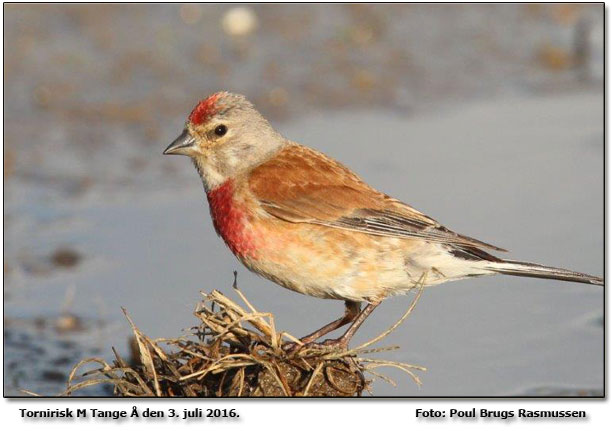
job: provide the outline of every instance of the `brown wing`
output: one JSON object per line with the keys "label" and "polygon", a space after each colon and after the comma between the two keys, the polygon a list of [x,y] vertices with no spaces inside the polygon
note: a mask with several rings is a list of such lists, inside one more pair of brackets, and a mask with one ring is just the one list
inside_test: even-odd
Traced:
{"label": "brown wing", "polygon": [[307,147],[291,144],[284,149],[275,157],[251,171],[248,178],[249,188],[265,210],[271,215],[290,222],[316,224],[385,236],[411,238],[417,238],[459,246],[483,247],[500,251],[505,250],[478,240],[457,234],[447,229],[434,220],[413,208],[370,187],[351,171],[336,161]]}

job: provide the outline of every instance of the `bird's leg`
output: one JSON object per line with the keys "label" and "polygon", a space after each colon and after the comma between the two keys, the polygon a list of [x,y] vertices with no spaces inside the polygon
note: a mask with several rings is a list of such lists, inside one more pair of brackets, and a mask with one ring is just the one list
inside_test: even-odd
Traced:
{"label": "bird's leg", "polygon": [[[300,340],[304,345],[312,343],[318,338],[353,321],[359,315],[362,303],[353,301],[345,301],[345,311],[343,317],[340,318],[324,326],[310,334],[300,339]],[[295,343],[288,343],[284,346],[286,350],[294,351],[299,346]]]}
{"label": "bird's leg", "polygon": [[329,339],[324,341],[321,345],[329,346],[338,347],[342,349],[346,349],[350,340],[354,335],[361,325],[365,320],[374,310],[380,303],[380,300],[375,302],[370,302],[359,314],[353,321],[352,325],[348,329],[342,336],[336,339]]}
{"label": "bird's leg", "polygon": [[351,322],[359,315],[361,307],[361,302],[345,301],[345,311],[343,317],[340,318],[326,325],[314,332],[300,339],[301,342],[305,344],[311,343],[322,336]]}

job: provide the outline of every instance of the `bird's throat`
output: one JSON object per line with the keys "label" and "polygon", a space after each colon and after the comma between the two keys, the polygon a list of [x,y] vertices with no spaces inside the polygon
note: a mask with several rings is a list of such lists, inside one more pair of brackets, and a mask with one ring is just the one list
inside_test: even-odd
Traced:
{"label": "bird's throat", "polygon": [[234,181],[230,179],[219,186],[207,192],[207,196],[210,208],[211,215],[215,229],[218,235],[221,236],[233,253],[239,257],[255,257],[257,246],[255,235],[253,231],[249,227],[248,216],[245,205],[235,196],[235,186]]}

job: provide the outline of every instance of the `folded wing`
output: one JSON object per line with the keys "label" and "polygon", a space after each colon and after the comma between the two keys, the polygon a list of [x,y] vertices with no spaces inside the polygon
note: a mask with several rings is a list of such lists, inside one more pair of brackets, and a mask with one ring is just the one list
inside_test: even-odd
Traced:
{"label": "folded wing", "polygon": [[472,238],[455,233],[441,225],[436,221],[413,208],[370,187],[351,171],[336,161],[307,147],[291,144],[281,151],[277,156],[254,169],[249,175],[248,182],[250,190],[267,213],[282,220],[294,223],[308,223],[384,236],[406,238],[417,238],[456,247],[462,252],[471,254],[475,258],[496,259],[478,247],[501,251],[505,250]]}

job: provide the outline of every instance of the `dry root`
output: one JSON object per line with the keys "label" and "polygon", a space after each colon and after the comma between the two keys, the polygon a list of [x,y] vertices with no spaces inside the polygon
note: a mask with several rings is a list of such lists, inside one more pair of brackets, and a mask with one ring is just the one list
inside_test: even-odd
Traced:
{"label": "dry root", "polygon": [[[380,367],[395,367],[404,371],[420,386],[420,381],[414,370],[426,370],[420,366],[363,357],[364,354],[391,350],[398,347],[367,349],[370,345],[381,340],[398,326],[410,314],[422,292],[422,286],[418,291],[409,309],[397,323],[376,338],[354,349],[340,350],[307,345],[293,353],[286,353],[281,346],[287,341],[300,343],[297,338],[283,332],[277,332],[272,314],[258,312],[235,286],[235,291],[245,304],[246,309],[216,290],[205,295],[194,314],[202,323],[192,329],[191,335],[172,339],[150,339],[139,330],[124,310],[134,332],[133,352],[135,357],[128,365],[113,348],[115,359],[111,365],[98,357],[83,360],[72,369],[64,395],[68,396],[85,387],[102,384],[112,384],[116,396],[248,397],[267,396],[293,397],[298,396],[360,396],[372,383],[364,375],[382,379],[394,385],[393,381],[373,370]],[[100,366],[77,377],[77,372],[89,363]]]}

